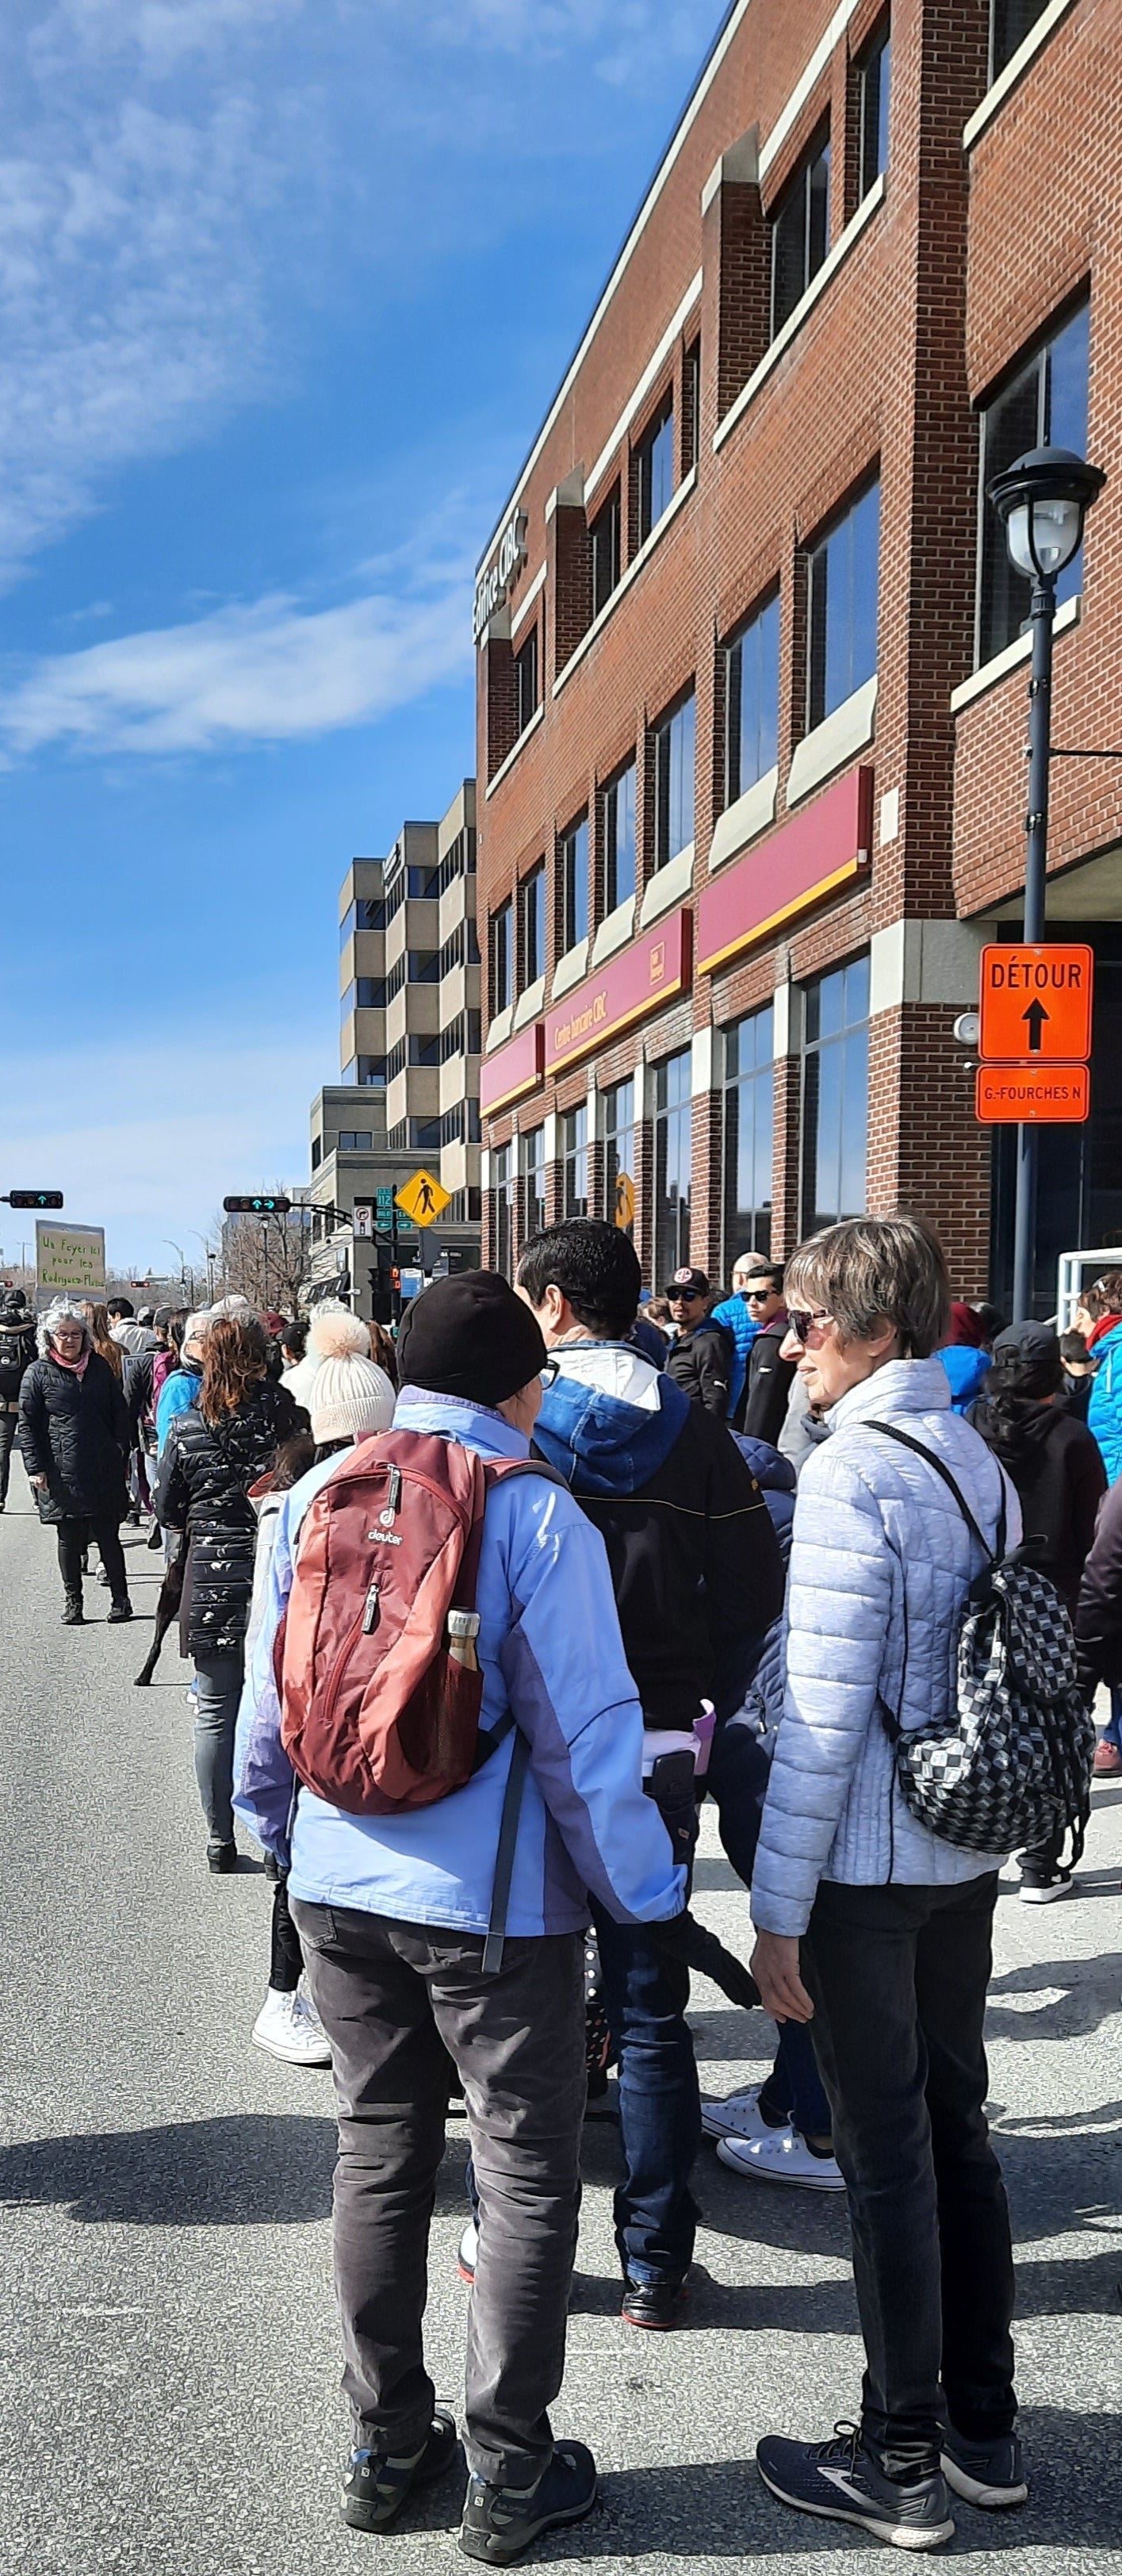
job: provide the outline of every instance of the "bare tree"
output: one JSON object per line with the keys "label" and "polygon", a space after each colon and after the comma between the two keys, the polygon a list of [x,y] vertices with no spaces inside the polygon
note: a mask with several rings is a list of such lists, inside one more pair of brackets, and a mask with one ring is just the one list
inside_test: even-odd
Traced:
{"label": "bare tree", "polygon": [[258,1311],[278,1311],[290,1316],[297,1311],[299,1292],[307,1276],[310,1256],[310,1211],[305,1207],[293,1207],[287,1215],[262,1218],[248,1214],[224,1215],[214,1221],[221,1247],[222,1288],[243,1294]]}

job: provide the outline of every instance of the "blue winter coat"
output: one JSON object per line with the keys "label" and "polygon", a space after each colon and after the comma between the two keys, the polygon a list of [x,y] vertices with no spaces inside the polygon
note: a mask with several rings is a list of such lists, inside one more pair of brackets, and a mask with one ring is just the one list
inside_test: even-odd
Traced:
{"label": "blue winter coat", "polygon": [[1113,1485],[1122,1475],[1122,1322],[1094,1343],[1094,1354],[1098,1367],[1092,1386],[1087,1416],[1088,1426],[1098,1443],[1103,1459],[1109,1484]]}
{"label": "blue winter coat", "polygon": [[[492,1730],[510,1707],[531,1748],[506,1927],[513,1938],[581,1930],[587,1923],[590,1892],[617,1921],[659,1921],[682,1911],[686,1886],[657,1809],[642,1791],[642,1715],[623,1652],[604,1543],[575,1500],[553,1482],[527,1477],[505,1481],[488,1500],[478,1580],[479,1655],[484,1681],[481,1727]],[[332,1459],[315,1468],[286,1496],[278,1516],[264,1611],[243,1693],[235,1754],[236,1808],[265,1847],[291,1856],[290,1894],[300,1899],[476,1934],[488,1927],[500,1822],[514,1739],[510,1735],[466,1787],[431,1807],[392,1817],[355,1818],[301,1787],[292,1816],[294,1778],[280,1742],[280,1714],[272,1667],[273,1642],[289,1591],[303,1513],[340,1462]],[[398,1399],[394,1430],[436,1433],[491,1458],[528,1456],[530,1444],[491,1409],[406,1388]]]}
{"label": "blue winter coat", "polygon": [[172,1423],[179,1414],[188,1410],[197,1402],[202,1376],[202,1364],[186,1361],[166,1376],[157,1401],[156,1419],[157,1455],[162,1455]]}
{"label": "blue winter coat", "polygon": [[746,1298],[738,1293],[729,1297],[712,1310],[712,1318],[731,1334],[734,1345],[734,1361],[730,1385],[729,1418],[733,1420],[742,1397],[746,1378],[749,1353],[760,1328],[750,1315]]}
{"label": "blue winter coat", "polygon": [[981,1391],[984,1379],[992,1365],[991,1355],[984,1350],[962,1345],[951,1345],[942,1348],[935,1354],[942,1364],[950,1384],[952,1408],[955,1412],[965,1415]]}

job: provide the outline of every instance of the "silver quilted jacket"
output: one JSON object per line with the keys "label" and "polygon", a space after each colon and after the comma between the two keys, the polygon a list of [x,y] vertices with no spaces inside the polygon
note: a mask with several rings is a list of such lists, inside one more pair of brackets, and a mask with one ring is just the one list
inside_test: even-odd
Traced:
{"label": "silver quilted jacket", "polygon": [[968,1586],[985,1560],[941,1478],[910,1452],[869,1428],[877,1419],[897,1424],[942,1457],[988,1541],[995,1538],[1004,1490],[1009,1547],[1021,1536],[1020,1504],[995,1458],[971,1426],[952,1411],[947,1373],[937,1358],[889,1362],[843,1398],[831,1412],[831,1436],[806,1461],[798,1487],[787,1602],[787,1647],[783,1709],[753,1877],[752,1914],[757,1928],[797,1936],[806,1929],[820,1878],[856,1885],[950,1885],[997,1867],[1007,1855],[960,1851],[933,1836],[912,1817],[897,1788],[893,1753],[878,1710],[880,1696],[907,1729],[952,1717],[957,1641]]}

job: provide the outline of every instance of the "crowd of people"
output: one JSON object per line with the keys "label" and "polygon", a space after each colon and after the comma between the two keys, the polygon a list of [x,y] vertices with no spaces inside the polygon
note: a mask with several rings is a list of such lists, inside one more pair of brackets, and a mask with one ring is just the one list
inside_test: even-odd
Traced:
{"label": "crowd of people", "polygon": [[[672,2332],[686,2312],[698,2217],[691,2181],[703,2138],[744,2181],[848,2195],[866,2376],[855,2421],[818,2444],[764,2434],[757,2466],[779,2502],[906,2548],[938,2547],[953,2534],[952,2499],[997,2511],[1028,2495],[1016,2418],[1010,2217],[985,2115],[984,2017],[998,1876],[1014,1844],[986,1841],[984,1802],[957,1836],[918,1785],[908,1749],[934,1738],[981,1764],[977,1723],[962,1710],[962,1643],[987,1583],[1040,1622],[1072,1688],[1046,1713],[1020,1701],[1021,1740],[1044,1743],[1035,1829],[1019,1846],[1021,1897],[1047,1903],[1074,1885],[1092,1763],[1087,1708],[1100,1681],[1113,1698],[1094,1773],[1122,1770],[1122,1272],[1096,1283],[1069,1333],[954,1301],[940,1246],[922,1220],[900,1216],[833,1225],[781,1264],[746,1252],[723,1299],[691,1265],[648,1300],[627,1234],[589,1219],[555,1225],[525,1246],[515,1286],[486,1271],[436,1283],[408,1308],[396,1340],[339,1308],[261,1318],[236,1296],[191,1314],[59,1298],[36,1323],[17,1294],[0,1313],[0,1509],[14,1438],[58,1552],[67,1625],[83,1623],[83,1581],[95,1546],[115,1622],[132,1617],[121,1527],[148,1523],[194,1677],[195,1769],[212,1873],[237,1869],[236,1820],[261,1844],[272,1889],[268,1981],[252,2038],[289,2064],[333,2067],[341,2145],[335,2185],[335,2270],[353,2434],[341,2505],[352,2528],[385,2530],[459,2452],[423,2360],[427,2239],[451,2093],[463,2094],[472,2142],[460,2269],[469,2285],[462,2549],[503,2565],[593,2509],[598,2477],[591,2449],[553,2436],[578,2223],[582,2118],[614,2066],[621,2155],[614,2213],[625,2325]],[[692,1853],[706,1796],[751,1917],[753,1989],[779,2033],[767,2079],[722,2101],[702,2102],[689,2017]]]}

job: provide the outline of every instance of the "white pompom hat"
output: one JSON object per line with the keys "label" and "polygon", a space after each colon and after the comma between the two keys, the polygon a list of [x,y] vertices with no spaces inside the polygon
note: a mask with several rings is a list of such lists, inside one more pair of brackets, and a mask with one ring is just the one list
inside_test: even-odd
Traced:
{"label": "white pompom hat", "polygon": [[362,1353],[349,1348],[336,1356],[325,1356],[316,1371],[308,1396],[313,1436],[318,1446],[342,1439],[362,1440],[391,1428],[396,1400],[395,1391],[386,1373]]}

